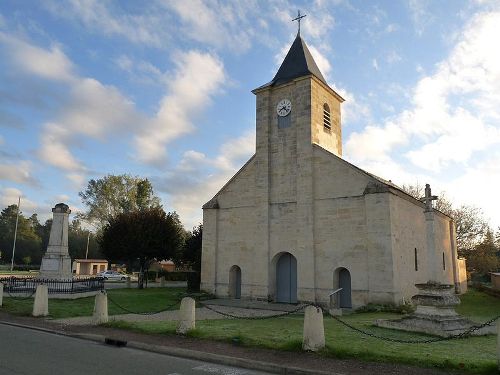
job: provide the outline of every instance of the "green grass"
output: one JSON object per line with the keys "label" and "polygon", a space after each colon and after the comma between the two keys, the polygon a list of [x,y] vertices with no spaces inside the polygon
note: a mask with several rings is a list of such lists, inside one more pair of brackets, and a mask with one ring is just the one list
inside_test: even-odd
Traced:
{"label": "green grass", "polygon": [[[424,344],[402,344],[383,341],[357,333],[342,325],[330,317],[325,317],[324,322],[325,326],[326,348],[318,355],[340,358],[355,358],[370,361],[393,362],[429,367],[461,370],[468,373],[479,374],[497,374],[496,349],[496,336],[486,336]],[[294,315],[289,317],[264,320],[224,320],[196,321],[196,330],[190,331],[189,336],[199,338],[235,342],[241,345],[292,351],[301,351],[303,316]],[[459,309],[460,313],[478,322],[482,322],[500,313],[500,300],[476,291],[472,291],[462,297],[462,303]],[[342,317],[342,319],[355,326],[381,336],[402,339],[426,340],[428,335],[385,329],[372,326],[374,319],[398,318],[400,314],[380,313],[357,313]],[[109,326],[152,334],[175,334],[176,322],[163,321],[161,322],[111,322]]]}
{"label": "green grass", "polygon": [[[134,312],[152,312],[161,310],[178,301],[185,292],[185,288],[157,288],[137,289],[133,288],[131,289],[111,289],[107,291],[108,295],[108,310],[110,315],[123,314],[127,312],[117,306],[113,301],[124,308]],[[79,299],[71,300],[49,299],[49,316],[55,319],[82,316],[88,316],[92,315],[95,297],[88,297]],[[6,293],[4,293],[3,307],[0,307],[0,311],[5,311],[17,315],[31,315],[33,304],[33,298],[27,299],[23,299],[6,297]],[[175,310],[179,306],[174,306],[170,308]]]}

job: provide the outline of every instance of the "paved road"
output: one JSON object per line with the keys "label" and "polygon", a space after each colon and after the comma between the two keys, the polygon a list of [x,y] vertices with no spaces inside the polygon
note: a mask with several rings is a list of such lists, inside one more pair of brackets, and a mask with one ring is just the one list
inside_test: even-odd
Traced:
{"label": "paved road", "polygon": [[208,374],[231,375],[270,375],[267,373],[191,360],[127,348],[118,348],[97,343],[33,330],[0,324],[0,375],[17,375],[21,374],[38,375],[68,374],[77,375],[86,375],[91,374],[108,375],[156,374],[161,375],[204,375]]}

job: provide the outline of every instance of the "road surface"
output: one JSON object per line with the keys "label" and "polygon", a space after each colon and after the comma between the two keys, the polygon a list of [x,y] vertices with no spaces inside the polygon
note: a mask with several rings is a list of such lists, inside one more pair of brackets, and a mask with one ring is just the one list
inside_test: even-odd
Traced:
{"label": "road surface", "polygon": [[85,340],[52,334],[29,329],[0,324],[0,375],[47,375],[60,374],[83,375],[95,374],[104,375],[154,374],[159,375],[204,375],[208,374],[217,375],[270,375],[268,373],[180,358],[123,347],[119,348]]}

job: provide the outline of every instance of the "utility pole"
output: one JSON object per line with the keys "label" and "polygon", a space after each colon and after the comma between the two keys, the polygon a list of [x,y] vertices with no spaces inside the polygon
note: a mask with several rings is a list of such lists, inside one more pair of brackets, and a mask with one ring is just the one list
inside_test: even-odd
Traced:
{"label": "utility pole", "polygon": [[17,212],[15,228],[14,238],[12,255],[11,262],[11,268],[10,270],[12,273],[13,269],[14,259],[16,244],[17,234],[18,222],[20,210],[20,195],[18,199]]}
{"label": "utility pole", "polygon": [[90,231],[88,231],[88,235],[87,242],[86,250],[85,259],[89,258],[88,257],[89,243],[90,235]]}

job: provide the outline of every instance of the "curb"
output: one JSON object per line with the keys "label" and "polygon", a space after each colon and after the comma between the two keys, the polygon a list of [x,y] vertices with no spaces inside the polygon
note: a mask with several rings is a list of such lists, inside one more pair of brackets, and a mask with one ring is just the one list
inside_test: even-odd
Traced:
{"label": "curb", "polygon": [[[314,370],[310,370],[289,366],[283,366],[274,363],[217,354],[198,351],[194,350],[148,344],[135,341],[128,341],[126,347],[145,351],[188,359],[209,362],[229,366],[235,366],[254,370],[270,372],[275,374],[288,375],[342,375],[344,374]],[[95,342],[105,344],[106,337],[102,335],[79,333],[72,333],[28,325],[5,321],[0,321],[0,324],[22,328],[63,336],[81,339]]]}

